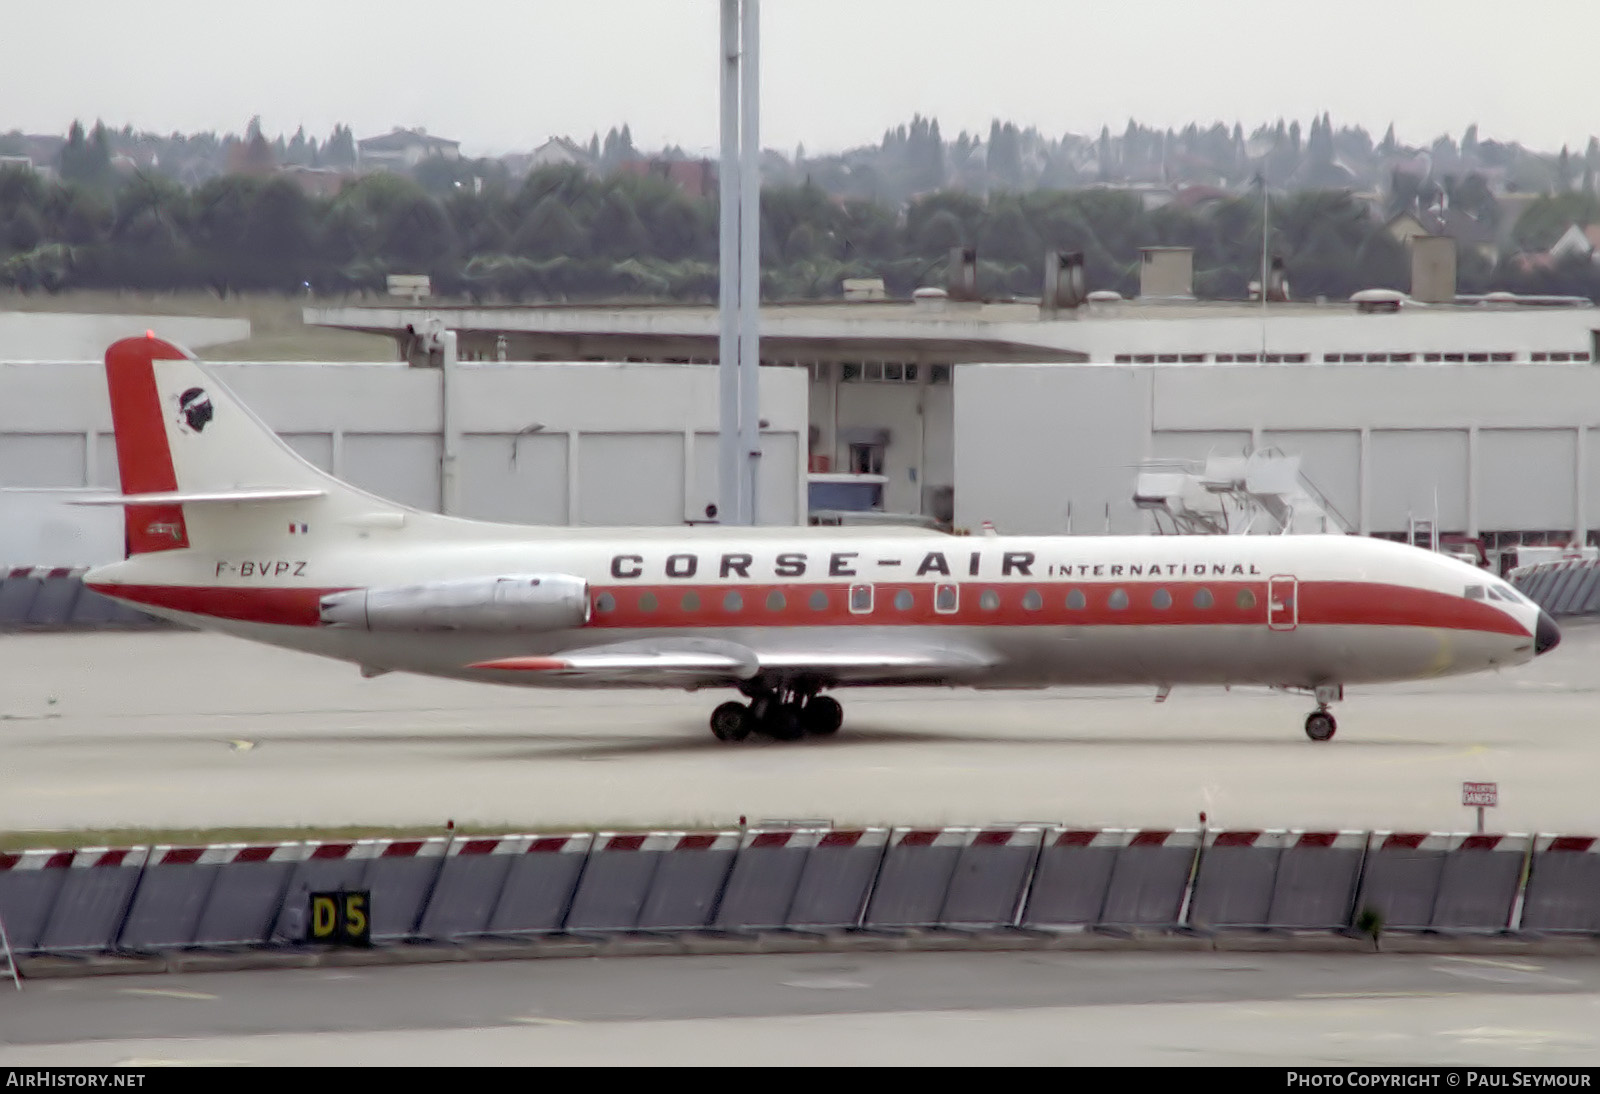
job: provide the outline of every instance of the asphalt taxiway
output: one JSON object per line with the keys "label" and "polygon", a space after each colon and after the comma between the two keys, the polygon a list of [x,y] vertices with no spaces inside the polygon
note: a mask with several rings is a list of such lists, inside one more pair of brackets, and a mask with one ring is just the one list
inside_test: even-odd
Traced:
{"label": "asphalt taxiway", "polygon": [[1600,959],[1402,955],[943,953],[584,959],[450,966],[97,978],[30,983],[24,993],[0,992],[0,1065],[154,1066],[194,1064],[866,1064],[1242,1064],[1318,1066],[1423,1064],[1570,1067],[1600,1064]]}
{"label": "asphalt taxiway", "polygon": [[1567,625],[1564,644],[1535,663],[1499,673],[1356,690],[1337,708],[1339,735],[1325,745],[1307,741],[1300,727],[1310,700],[1267,691],[1177,690],[1159,706],[1148,689],[1003,691],[843,691],[847,723],[836,739],[726,745],[713,740],[704,720],[722,694],[633,691],[559,692],[494,687],[398,675],[363,680],[353,666],[218,636],[179,632],[6,635],[0,642],[0,831],[135,826],[476,823],[520,827],[725,825],[747,818],[828,818],[837,822],[944,823],[1044,820],[1106,826],[1180,826],[1207,811],[1210,825],[1463,830],[1475,820],[1459,803],[1462,780],[1498,782],[1501,803],[1487,821],[1495,831],[1600,831],[1594,773],[1600,770],[1600,627]]}

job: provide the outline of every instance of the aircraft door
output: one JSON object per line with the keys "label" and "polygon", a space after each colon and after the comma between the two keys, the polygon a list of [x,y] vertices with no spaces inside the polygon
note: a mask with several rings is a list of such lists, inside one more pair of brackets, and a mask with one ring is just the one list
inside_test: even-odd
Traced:
{"label": "aircraft door", "polygon": [[1285,631],[1295,629],[1298,622],[1298,579],[1291,575],[1275,575],[1269,578],[1267,593],[1267,620],[1269,629]]}

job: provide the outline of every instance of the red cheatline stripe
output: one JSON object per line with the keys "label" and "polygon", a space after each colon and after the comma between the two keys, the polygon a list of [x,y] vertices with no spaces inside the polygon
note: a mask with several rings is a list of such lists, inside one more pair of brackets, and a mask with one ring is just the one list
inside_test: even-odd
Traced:
{"label": "red cheatline stripe", "polygon": [[1214,839],[1213,846],[1220,847],[1253,846],[1263,833],[1259,831],[1228,831],[1217,833]]}
{"label": "red cheatline stripe", "polygon": [[1170,830],[1142,830],[1135,833],[1128,846],[1164,846],[1167,840],[1172,834]]}
{"label": "red cheatline stripe", "polygon": [[1080,847],[1089,846],[1095,837],[1099,835],[1098,830],[1072,830],[1061,832],[1057,837],[1054,845],[1058,847],[1076,846]]}
{"label": "red cheatline stripe", "polygon": [[206,849],[202,847],[184,847],[170,849],[163,855],[160,864],[164,865],[191,864],[197,861]]}
{"label": "red cheatline stripe", "polygon": [[1332,847],[1335,843],[1338,836],[1338,832],[1302,832],[1296,842],[1296,847]]}
{"label": "red cheatline stripe", "polygon": [[1387,850],[1392,848],[1415,849],[1427,838],[1426,833],[1392,833],[1385,838],[1381,849]]}
{"label": "red cheatline stripe", "polygon": [[532,840],[526,852],[560,852],[571,842],[571,837],[560,836],[558,837],[539,837]]}
{"label": "red cheatline stripe", "polygon": [[930,830],[914,830],[903,833],[899,841],[902,846],[911,846],[915,847],[932,845],[942,830],[938,829]]}
{"label": "red cheatline stripe", "polygon": [[341,842],[337,843],[326,843],[319,846],[313,851],[310,857],[314,859],[341,859],[346,857],[354,847],[354,842]]}
{"label": "red cheatline stripe", "polygon": [[486,839],[475,839],[466,841],[459,849],[458,854],[465,855],[473,855],[490,854],[498,847],[501,841],[495,837]]}
{"label": "red cheatline stripe", "polygon": [[72,568],[66,567],[51,568],[46,576],[53,579],[59,579],[69,577],[73,574]]}
{"label": "red cheatline stripe", "polygon": [[33,571],[33,567],[14,567],[9,572],[8,579],[23,579],[32,577]]}
{"label": "red cheatline stripe", "polygon": [[264,588],[260,589],[188,586],[123,585],[103,583],[89,583],[89,587],[101,594],[149,606],[242,621],[307,626],[320,624],[320,598],[335,592],[345,591],[345,587],[311,588]]}
{"label": "red cheatline stripe", "polygon": [[1474,834],[1466,836],[1458,849],[1462,850],[1494,850],[1502,839],[1501,835]]}
{"label": "red cheatline stripe", "polygon": [[261,845],[242,848],[234,858],[234,862],[259,862],[268,861],[277,849],[279,845]]}
{"label": "red cheatline stripe", "polygon": [[10,869],[21,861],[21,855],[3,852],[0,852],[0,870],[5,870]]}
{"label": "red cheatline stripe", "polygon": [[1573,836],[1558,836],[1552,840],[1547,850],[1551,851],[1574,852],[1582,852],[1590,850],[1596,843],[1597,837]]}
{"label": "red cheatline stripe", "polygon": [[767,832],[757,833],[752,839],[749,845],[751,848],[768,847],[783,847],[787,845],[794,834],[786,831],[784,832]]}
{"label": "red cheatline stripe", "polygon": [[[591,586],[592,626],[638,629],[726,626],[733,622],[765,626],[842,625],[1248,625],[1266,622],[1266,582],[1136,577],[1122,579],[1016,581],[955,580],[959,608],[951,614],[933,610],[934,580],[874,583],[873,610],[861,614],[849,611],[849,583],[673,584]],[[1490,603],[1453,594],[1374,582],[1346,581],[1300,581],[1296,616],[1300,625],[1333,624],[1400,625],[1524,635],[1527,631],[1509,614]],[[1067,596],[1075,590],[1086,598],[1082,608],[1067,608]],[[1195,598],[1202,589],[1211,594],[1211,607],[1195,607]],[[1122,608],[1112,607],[1112,594],[1120,589],[1129,599]],[[1170,599],[1168,608],[1156,607],[1156,592],[1165,591]],[[737,593],[737,605],[729,607],[728,596]],[[812,598],[821,595],[821,608],[812,607]]]}
{"label": "red cheatline stripe", "polygon": [[677,850],[697,850],[710,849],[714,844],[717,837],[713,834],[691,834],[681,837],[677,845]]}
{"label": "red cheatline stripe", "polygon": [[102,853],[92,865],[97,867],[120,866],[125,858],[131,853],[129,849],[113,849]]}
{"label": "red cheatline stripe", "polygon": [[819,842],[819,846],[826,847],[848,847],[857,845],[865,834],[864,830],[834,830],[826,832]]}
{"label": "red cheatline stripe", "polygon": [[973,846],[1000,846],[1007,845],[1014,834],[1014,830],[1006,829],[988,829],[978,833],[973,840]]}
{"label": "red cheatline stripe", "polygon": [[641,848],[647,837],[641,834],[634,835],[620,835],[611,837],[608,841],[604,850],[611,851],[635,851]]}
{"label": "red cheatline stripe", "polygon": [[[1146,581],[1132,580],[1120,586],[1113,582],[961,583],[961,610],[947,614],[932,611],[933,583],[877,583],[873,612],[848,612],[848,585],[719,585],[592,588],[593,597],[609,596],[618,603],[611,611],[595,610],[590,627],[662,630],[739,625],[782,627],[859,625],[942,626],[1073,626],[1077,625],[1226,626],[1265,624],[1265,584]],[[1369,582],[1300,582],[1298,625],[1369,625],[1426,627],[1525,636],[1527,632],[1511,615],[1488,603],[1446,593]],[[154,607],[246,621],[312,626],[320,623],[319,600],[349,587],[260,588],[94,584],[95,591]],[[494,659],[471,666],[514,671],[553,671],[567,667],[559,658],[529,656]],[[1065,608],[1067,589],[1082,591],[1089,600],[1085,609]],[[1213,608],[1193,608],[1194,593],[1203,588],[1213,592]],[[1133,598],[1125,609],[1110,608],[1111,593],[1120,587]],[[1156,609],[1152,598],[1159,589],[1173,597],[1170,609]],[[1251,608],[1239,608],[1235,596],[1244,589],[1256,598]],[[733,612],[724,607],[724,597],[736,591],[743,606]],[[990,591],[1000,600],[997,610],[983,609],[980,599]],[[810,596],[822,592],[828,606],[818,612],[809,607]],[[902,590],[911,596],[912,607],[903,611],[893,606]],[[1030,611],[1024,604],[1030,593],[1040,595],[1044,607]],[[655,596],[656,609],[648,611],[638,603],[643,595]],[[692,593],[700,607],[683,609],[683,597]]]}
{"label": "red cheatline stripe", "polygon": [[411,857],[417,855],[424,845],[424,840],[402,840],[393,842],[384,848],[381,857]]}

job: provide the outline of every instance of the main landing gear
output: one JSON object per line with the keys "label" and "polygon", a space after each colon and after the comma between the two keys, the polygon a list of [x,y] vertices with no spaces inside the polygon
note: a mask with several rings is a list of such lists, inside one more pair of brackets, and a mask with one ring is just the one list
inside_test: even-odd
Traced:
{"label": "main landing gear", "polygon": [[837,732],[843,721],[842,707],[835,699],[799,689],[761,689],[748,689],[749,704],[731,701],[719,705],[710,716],[710,727],[714,735],[721,741],[742,741],[755,732],[784,742],[796,740],[806,735],[827,736]]}
{"label": "main landing gear", "polygon": [[1305,723],[1305,732],[1312,741],[1322,742],[1329,740],[1336,734],[1337,722],[1328,709],[1331,703],[1343,698],[1342,685],[1320,685],[1313,690],[1319,708],[1307,716]]}

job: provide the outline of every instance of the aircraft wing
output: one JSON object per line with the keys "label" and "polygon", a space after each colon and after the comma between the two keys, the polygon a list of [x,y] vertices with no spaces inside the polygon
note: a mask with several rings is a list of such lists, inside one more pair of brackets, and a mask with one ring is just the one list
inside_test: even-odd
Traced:
{"label": "aircraft wing", "polygon": [[816,680],[831,684],[910,684],[954,680],[990,666],[994,659],[975,650],[913,642],[896,644],[880,642],[853,647],[836,643],[809,648],[791,645],[769,650],[721,640],[667,637],[613,643],[544,655],[514,656],[472,663],[468,668],[547,674],[556,682],[574,685],[625,685],[682,687],[731,685],[766,673],[780,678]]}

